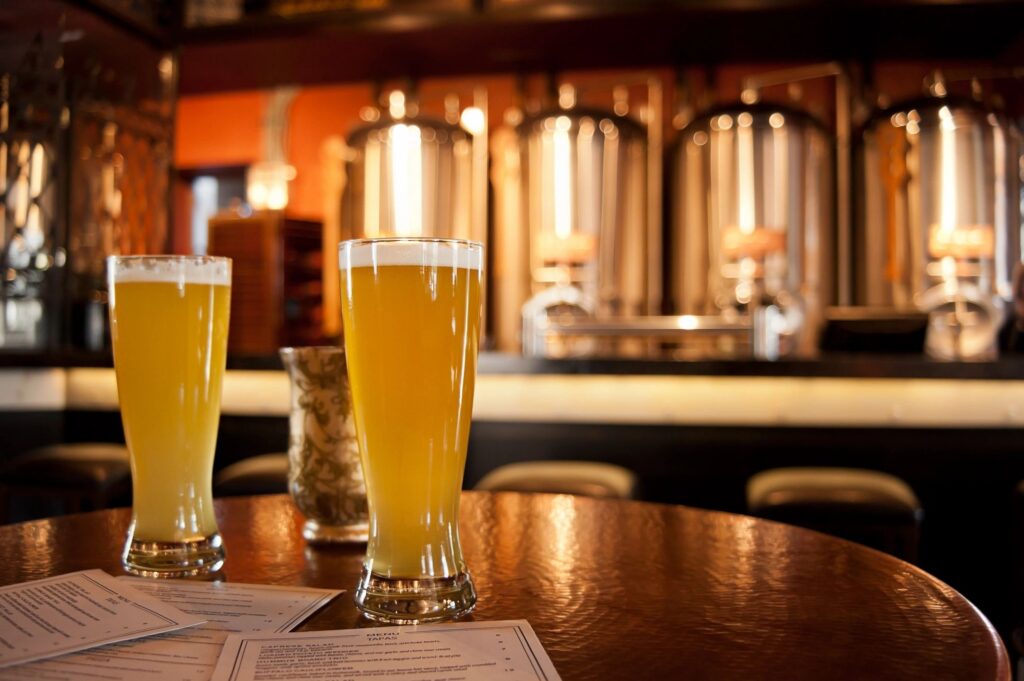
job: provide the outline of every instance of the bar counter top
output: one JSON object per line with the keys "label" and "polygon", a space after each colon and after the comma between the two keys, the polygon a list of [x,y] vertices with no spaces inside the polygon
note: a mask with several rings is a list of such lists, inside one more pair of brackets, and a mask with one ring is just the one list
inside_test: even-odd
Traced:
{"label": "bar counter top", "polygon": [[[1006,355],[994,361],[947,362],[916,355],[830,354],[808,359],[784,359],[773,361],[747,359],[725,360],[658,360],[625,358],[543,359],[496,352],[481,352],[479,370],[481,374],[653,375],[853,378],[907,378],[993,380],[1024,380],[1024,355]],[[109,368],[113,366],[110,352],[61,351],[39,352],[0,350],[0,371],[10,368]],[[232,370],[281,371],[282,365],[277,355],[247,355],[229,354],[227,369]]]}
{"label": "bar counter top", "polygon": [[[1024,359],[1012,358],[986,363],[940,363],[917,358],[852,357],[780,362],[670,362],[627,360],[536,360],[486,353],[481,358],[473,419],[494,422],[657,425],[905,428],[1024,428]],[[116,411],[118,407],[115,377],[108,358],[91,366],[55,366],[29,360],[15,365],[13,355],[5,355],[0,368],[0,411]],[[285,371],[274,367],[277,358],[231,358],[224,385],[223,412],[233,416],[286,416],[289,408],[289,385]]]}

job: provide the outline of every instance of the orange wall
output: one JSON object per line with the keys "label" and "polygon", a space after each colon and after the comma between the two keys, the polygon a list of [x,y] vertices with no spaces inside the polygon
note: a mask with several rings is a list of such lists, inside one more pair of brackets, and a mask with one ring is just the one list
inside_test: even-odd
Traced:
{"label": "orange wall", "polygon": [[259,160],[263,154],[261,128],[267,97],[261,90],[235,93],[185,97],[179,99],[176,121],[174,158],[177,167],[187,169],[234,165],[246,165]]}
{"label": "orange wall", "polygon": [[359,109],[373,102],[371,88],[367,85],[344,85],[340,86],[312,87],[302,89],[293,101],[290,110],[288,136],[285,148],[287,159],[296,169],[296,176],[289,186],[289,203],[286,213],[292,217],[314,220],[322,220],[323,206],[321,171],[322,167],[321,152],[324,141],[332,135],[344,137],[350,130],[360,124]]}

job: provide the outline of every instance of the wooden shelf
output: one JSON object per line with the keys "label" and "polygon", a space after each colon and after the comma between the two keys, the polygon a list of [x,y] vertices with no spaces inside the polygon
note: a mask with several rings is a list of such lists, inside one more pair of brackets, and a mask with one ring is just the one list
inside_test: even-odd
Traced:
{"label": "wooden shelf", "polygon": [[1020,20],[1024,3],[1008,0],[860,0],[698,0],[611,2],[528,3],[520,7],[454,11],[400,10],[365,12],[334,12],[296,18],[253,18],[231,25],[185,29],[181,34],[181,93],[190,94],[270,87],[285,84],[309,84],[423,76],[684,64],[825,59],[983,59],[1006,63],[1024,63],[1024,25]]}

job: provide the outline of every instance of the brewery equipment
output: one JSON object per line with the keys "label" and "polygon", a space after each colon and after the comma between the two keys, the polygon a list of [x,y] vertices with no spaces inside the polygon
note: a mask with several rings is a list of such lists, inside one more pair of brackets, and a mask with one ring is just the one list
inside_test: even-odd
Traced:
{"label": "brewery equipment", "polygon": [[368,123],[352,131],[343,143],[339,140],[325,151],[337,161],[328,196],[338,196],[338,207],[325,213],[323,245],[324,332],[329,336],[340,332],[340,309],[337,258],[337,245],[340,240],[367,237],[410,236],[457,238],[486,242],[487,204],[487,158],[486,91],[477,87],[473,94],[474,105],[460,110],[458,96],[445,96],[446,121],[420,114],[417,100],[402,90],[389,91],[383,107],[366,107],[363,118]]}
{"label": "brewery equipment", "polygon": [[389,112],[378,121],[355,130],[348,136],[345,168],[346,186],[342,197],[341,226],[345,238],[385,236],[424,236],[472,238],[471,201],[471,136],[456,125],[418,115],[399,116]]}
{"label": "brewery equipment", "polygon": [[[529,300],[500,300],[505,306],[498,314],[515,314],[517,303],[522,313],[522,348],[528,354],[551,356],[646,353],[649,343],[624,340],[628,334],[610,333],[605,340],[564,323],[599,320],[602,329],[610,323],[628,326],[627,320],[660,312],[660,207],[660,147],[660,133],[651,135],[660,125],[660,83],[653,76],[642,81],[648,90],[646,109],[637,117],[647,125],[629,116],[628,89],[623,83],[613,84],[614,111],[576,104],[576,88],[564,83],[558,90],[558,105],[524,117],[515,128],[514,138],[495,152],[505,169],[496,220],[496,239],[516,247],[516,232],[526,235],[526,248],[512,248],[525,262],[505,266],[512,271],[522,266],[529,271]],[[507,338],[498,338],[500,348],[515,344]]]}
{"label": "brewery equipment", "polygon": [[929,97],[903,103],[878,112],[868,123],[864,132],[862,216],[858,263],[858,295],[860,304],[918,310],[930,313],[926,345],[929,355],[945,359],[989,358],[995,355],[997,335],[1013,293],[1012,280],[1014,269],[1020,262],[1020,137],[1015,126],[976,100],[946,96],[945,84],[938,78]]}
{"label": "brewery equipment", "polygon": [[[682,315],[720,315],[727,319],[746,319],[765,306],[777,308],[781,354],[813,352],[824,309],[834,297],[834,250],[832,158],[832,138],[816,119],[800,111],[770,104],[739,104],[717,108],[686,125],[673,157],[673,186],[672,243],[669,277],[673,311]],[[708,347],[707,352],[735,354],[735,343]]]}

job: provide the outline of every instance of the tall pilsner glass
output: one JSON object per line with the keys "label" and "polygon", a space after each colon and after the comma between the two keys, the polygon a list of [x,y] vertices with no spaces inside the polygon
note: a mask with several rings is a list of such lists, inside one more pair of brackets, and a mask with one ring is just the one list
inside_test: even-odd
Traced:
{"label": "tall pilsner glass", "polygon": [[459,537],[459,504],[471,419],[481,319],[482,244],[456,240],[396,238],[348,241],[339,245],[344,335],[356,426],[364,468],[370,515],[369,540],[361,578],[355,594],[356,605],[370,618],[391,623],[425,622],[457,617],[471,611],[477,597],[462,555]]}
{"label": "tall pilsner glass", "polygon": [[212,470],[219,418],[229,319],[231,267],[230,259],[198,256],[136,256],[108,258],[111,327],[121,415],[131,460],[133,487],[133,516],[122,560],[131,573],[154,577],[194,576],[218,570],[224,562],[224,553],[214,513],[212,495]]}

